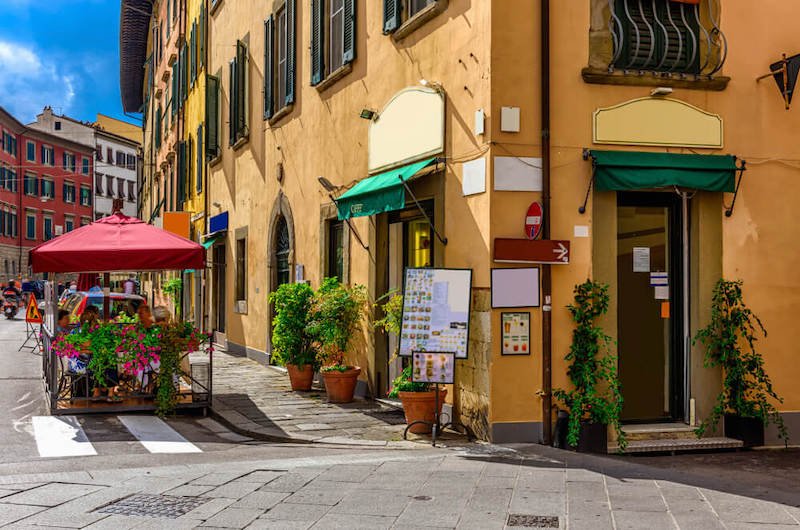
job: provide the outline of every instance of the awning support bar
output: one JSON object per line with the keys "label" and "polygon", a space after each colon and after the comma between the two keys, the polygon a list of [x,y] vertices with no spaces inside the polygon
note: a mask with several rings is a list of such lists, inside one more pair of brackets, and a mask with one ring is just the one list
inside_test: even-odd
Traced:
{"label": "awning support bar", "polygon": [[[355,237],[360,245],[363,249],[369,251],[368,246],[364,244],[359,234],[355,228],[351,223],[349,217],[344,219],[345,222],[348,226],[351,232]],[[336,206],[338,211],[339,206],[336,198],[334,198],[332,193],[329,193],[328,195],[330,199]]]}
{"label": "awning support bar", "polygon": [[595,168],[595,158],[591,156],[590,150],[584,147],[582,154],[583,160],[588,160],[590,157],[592,160],[592,172],[589,183],[584,200],[583,204],[578,208],[578,211],[581,215],[585,213],[592,187],[594,182]]}
{"label": "awning support bar", "polygon": [[398,176],[406,191],[409,194],[416,206],[422,214],[436,236],[443,245],[447,245],[448,241],[446,237],[442,237],[425,211],[402,176]]}
{"label": "awning support bar", "polygon": [[736,200],[740,187],[744,171],[746,170],[746,161],[742,159],[741,165],[738,169],[739,173],[739,177],[736,185],[733,198],[730,207],[726,208],[725,215],[727,217],[731,217],[734,209]]}

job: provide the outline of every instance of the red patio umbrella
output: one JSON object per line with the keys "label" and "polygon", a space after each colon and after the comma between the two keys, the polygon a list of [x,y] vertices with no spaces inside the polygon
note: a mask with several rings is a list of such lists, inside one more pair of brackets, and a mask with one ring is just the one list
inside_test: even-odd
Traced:
{"label": "red patio umbrella", "polygon": [[90,224],[71,231],[35,247],[30,252],[30,262],[34,273],[49,272],[59,273],[80,272],[146,271],[165,270],[200,269],[205,268],[205,249],[197,243],[146,223],[140,219],[129,217],[118,212]]}

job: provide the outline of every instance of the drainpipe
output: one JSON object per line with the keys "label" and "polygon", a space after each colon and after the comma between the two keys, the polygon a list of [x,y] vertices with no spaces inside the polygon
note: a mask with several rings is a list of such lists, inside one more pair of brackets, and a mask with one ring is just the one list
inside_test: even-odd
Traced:
{"label": "drainpipe", "polygon": [[[542,173],[543,231],[543,240],[549,240],[551,236],[550,225],[550,113],[550,0],[541,0],[541,28],[540,33],[541,45],[541,139]],[[542,414],[543,420],[542,443],[549,446],[552,442],[552,422],[551,418],[552,398],[552,325],[551,298],[552,287],[551,274],[551,264],[542,264],[541,288],[544,300],[542,308]]]}

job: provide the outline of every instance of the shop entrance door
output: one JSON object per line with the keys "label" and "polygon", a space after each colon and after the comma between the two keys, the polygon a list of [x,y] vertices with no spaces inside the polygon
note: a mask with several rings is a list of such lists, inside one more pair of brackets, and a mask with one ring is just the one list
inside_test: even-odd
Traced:
{"label": "shop entrance door", "polygon": [[225,287],[226,271],[226,259],[225,244],[218,243],[213,246],[213,293],[214,303],[216,304],[214,330],[220,333],[224,333],[226,324],[226,291]]}
{"label": "shop entrance door", "polygon": [[684,420],[683,400],[684,382],[682,339],[682,218],[680,197],[673,193],[619,193],[617,211],[617,264],[618,296],[617,303],[619,372],[624,400],[622,419],[630,422],[675,421]]}
{"label": "shop entrance door", "polygon": [[[403,288],[403,276],[406,267],[432,267],[434,262],[433,233],[429,224],[416,206],[399,211],[391,212],[389,216],[389,252],[388,256],[389,268],[389,289],[401,292]],[[399,375],[403,368],[402,359],[391,360],[391,355],[398,349],[398,339],[393,335],[389,335],[389,350],[390,357],[388,371],[388,383]],[[420,202],[431,220],[433,219],[433,200]]]}

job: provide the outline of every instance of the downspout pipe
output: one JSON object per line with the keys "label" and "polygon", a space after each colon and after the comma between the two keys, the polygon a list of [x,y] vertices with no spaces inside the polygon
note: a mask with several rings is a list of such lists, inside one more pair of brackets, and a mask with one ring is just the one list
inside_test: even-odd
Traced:
{"label": "downspout pipe", "polygon": [[[550,111],[550,0],[541,0],[540,24],[541,22],[540,39],[541,59],[540,63],[541,99],[541,140],[542,174],[543,232],[543,239],[548,241],[551,237],[550,222],[551,218],[550,211],[551,204],[550,197],[551,158],[550,153],[550,128],[551,124]],[[543,298],[542,313],[542,419],[543,423],[542,442],[546,446],[552,444],[552,308],[551,296],[552,292],[551,265],[544,263],[541,267],[541,286]]]}

